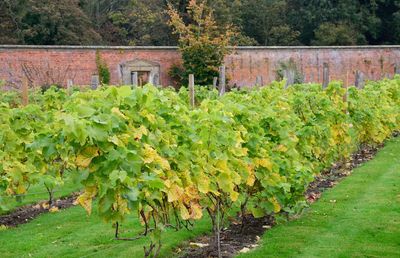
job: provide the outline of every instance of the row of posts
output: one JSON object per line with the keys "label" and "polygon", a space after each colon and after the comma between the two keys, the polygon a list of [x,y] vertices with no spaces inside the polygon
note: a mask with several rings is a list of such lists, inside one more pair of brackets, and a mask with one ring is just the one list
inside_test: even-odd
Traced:
{"label": "row of posts", "polygon": [[[214,76],[213,81],[213,87],[217,89],[217,84],[219,80],[219,91],[220,95],[224,94],[226,90],[226,67],[222,65],[219,69],[219,78]],[[286,79],[286,83],[285,88],[286,88],[295,83],[295,78],[296,74],[293,69],[285,69],[283,74]],[[322,84],[323,88],[326,88],[330,82],[329,65],[328,63],[323,63],[323,79]],[[355,76],[355,86],[358,88],[363,88],[365,84],[365,76],[363,72],[357,70]],[[97,89],[100,84],[99,76],[94,74],[91,79],[91,89]],[[259,87],[264,85],[263,77],[259,75],[256,78],[256,82],[254,86]],[[400,74],[400,63],[399,65],[395,65],[394,72],[396,74]],[[73,80],[67,80],[67,89],[73,86]]]}
{"label": "row of posts", "polygon": [[[219,78],[214,76],[213,81],[213,87],[219,91],[220,96],[224,95],[226,91],[226,67],[222,65],[219,69]],[[190,73],[189,78],[189,101],[191,106],[194,107],[195,105],[195,82],[194,75]],[[322,85],[323,89],[327,88],[330,82],[329,65],[328,63],[323,63],[323,80]],[[286,79],[286,83],[285,88],[286,88],[295,83],[295,71],[292,69],[288,69],[284,71],[284,76]],[[365,77],[363,72],[356,70],[355,77],[355,87],[360,89],[364,88],[365,84]],[[260,87],[264,85],[263,78],[262,76],[256,76],[256,87]],[[400,63],[399,65],[395,65],[394,72],[396,74],[400,74]],[[217,85],[218,81],[219,83],[218,87]],[[346,81],[346,86],[348,83]],[[347,76],[348,79],[348,73]]]}
{"label": "row of posts", "polygon": [[[295,84],[295,80],[296,72],[294,69],[287,69],[283,71],[283,76],[286,80],[285,88],[289,87],[291,85]],[[365,74],[361,71],[356,69],[354,86],[360,89],[364,88],[366,80]],[[324,62],[323,67],[323,71],[322,86],[324,89],[328,87],[330,80],[329,64]],[[256,86],[260,86],[264,85],[264,84],[262,76],[257,76],[256,79]],[[394,74],[400,74],[400,64],[394,66]],[[347,78],[346,85],[348,85],[348,80]],[[347,77],[348,79],[348,75],[347,73]]]}
{"label": "row of posts", "polygon": [[[224,95],[226,91],[226,67],[222,65],[219,69],[219,78],[214,76],[213,81],[213,87],[218,89],[220,96]],[[190,73],[189,78],[189,95],[190,103],[194,108],[195,102],[195,91],[194,87],[195,83],[194,75]],[[21,92],[22,96],[22,104],[27,105],[29,101],[28,94],[28,90],[29,86],[28,79],[25,77],[23,80]],[[292,69],[288,69],[284,71],[284,76],[286,79],[286,83],[285,88],[286,88],[295,83],[295,71]],[[323,63],[323,78],[322,87],[326,88],[330,82],[329,67],[329,63]],[[356,72],[355,85],[358,88],[363,88],[365,84],[365,76],[361,71],[357,70]],[[97,89],[100,84],[99,75],[93,75],[91,79],[91,89]],[[256,88],[264,85],[263,76],[256,76]],[[73,81],[69,78],[67,81],[67,89],[70,89],[73,85]],[[400,74],[400,63],[399,65],[395,65],[394,72],[396,74]]]}
{"label": "row of posts", "polygon": [[[221,96],[225,94],[226,92],[226,68],[225,66],[221,66],[220,68],[219,66],[219,78],[214,76],[213,81],[213,88],[218,89],[219,95]],[[191,106],[191,107],[195,107],[195,85],[194,74],[190,74],[189,77],[189,102]]]}

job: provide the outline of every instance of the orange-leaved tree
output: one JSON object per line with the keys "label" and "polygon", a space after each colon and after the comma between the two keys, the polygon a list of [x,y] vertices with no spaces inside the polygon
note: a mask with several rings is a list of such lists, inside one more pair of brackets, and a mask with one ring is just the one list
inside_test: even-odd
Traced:
{"label": "orange-leaved tree", "polygon": [[177,10],[171,5],[168,6],[168,13],[170,17],[169,25],[172,27],[174,34],[178,35],[179,39],[179,47],[183,60],[183,73],[184,83],[189,74],[194,74],[196,79],[196,84],[201,85],[212,85],[213,77],[218,76],[218,68],[224,63],[224,58],[232,50],[230,44],[237,33],[235,28],[230,25],[221,27],[217,26],[216,22],[213,15],[213,11],[207,6],[204,0],[198,2],[195,0],[190,0],[187,8],[188,16],[184,18],[180,16]]}

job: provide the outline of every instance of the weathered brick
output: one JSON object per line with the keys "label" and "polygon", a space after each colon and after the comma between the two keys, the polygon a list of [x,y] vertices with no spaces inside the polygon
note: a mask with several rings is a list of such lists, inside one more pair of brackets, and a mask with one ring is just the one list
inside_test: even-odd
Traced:
{"label": "weathered brick", "polygon": [[[231,55],[226,57],[227,75],[231,83],[240,86],[254,86],[257,76],[262,76],[264,83],[268,83],[276,79],[276,72],[279,67],[280,62],[286,62],[292,59],[303,74],[307,82],[322,82],[323,74],[323,63],[329,63],[330,80],[340,80],[346,83],[355,84],[355,70],[362,71],[369,80],[378,80],[387,76],[393,76],[395,64],[400,64],[400,46],[382,46],[380,47],[244,47],[235,49]],[[103,47],[98,49],[94,47],[53,47],[31,46],[0,46],[0,78],[16,85],[20,83],[24,74],[23,67],[28,67],[35,78],[34,85],[40,85],[43,76],[51,75],[52,79],[66,85],[68,79],[72,79],[75,84],[82,85],[89,85],[92,75],[97,72],[95,57],[98,50],[110,69],[111,77],[111,84],[119,84],[121,80],[120,64],[136,59],[141,59],[159,63],[161,68],[160,83],[165,86],[172,85],[172,81],[168,74],[171,67],[182,62],[179,53],[176,48],[160,47]]]}

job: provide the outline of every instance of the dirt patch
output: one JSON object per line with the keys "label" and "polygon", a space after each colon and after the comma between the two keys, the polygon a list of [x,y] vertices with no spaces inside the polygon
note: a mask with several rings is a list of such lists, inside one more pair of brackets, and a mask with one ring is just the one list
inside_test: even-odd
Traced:
{"label": "dirt patch", "polygon": [[[232,257],[241,250],[256,248],[257,244],[264,232],[275,224],[274,216],[268,216],[263,218],[257,219],[251,216],[246,216],[244,224],[238,221],[233,221],[229,227],[222,230],[221,233],[221,253],[224,258]],[[195,258],[214,257],[218,257],[217,247],[214,236],[201,236],[189,245],[181,254],[181,258]]]}
{"label": "dirt patch", "polygon": [[74,193],[67,197],[61,198],[55,201],[53,205],[49,208],[48,202],[44,201],[36,204],[20,207],[14,210],[8,214],[0,216],[0,225],[8,227],[15,227],[19,225],[27,223],[43,213],[65,209],[70,208],[68,207],[74,206],[74,203],[79,193]]}
{"label": "dirt patch", "polygon": [[385,145],[382,144],[375,147],[367,146],[362,146],[358,152],[352,155],[350,160],[344,163],[337,163],[332,166],[332,168],[321,173],[321,175],[316,177],[314,181],[310,184],[305,194],[306,198],[309,203],[313,203],[321,197],[322,192],[326,190],[335,186],[341,179],[346,177],[350,175],[353,169],[368,161],[372,160],[375,156],[379,149],[380,149]]}

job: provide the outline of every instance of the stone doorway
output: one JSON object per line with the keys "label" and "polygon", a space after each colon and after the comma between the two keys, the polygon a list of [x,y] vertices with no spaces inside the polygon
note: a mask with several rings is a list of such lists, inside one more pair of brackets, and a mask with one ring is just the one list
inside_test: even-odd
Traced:
{"label": "stone doorway", "polygon": [[160,66],[158,63],[144,60],[136,59],[138,60],[129,61],[125,63],[120,66],[121,69],[122,83],[126,85],[142,86],[148,83],[158,86],[160,85]]}

